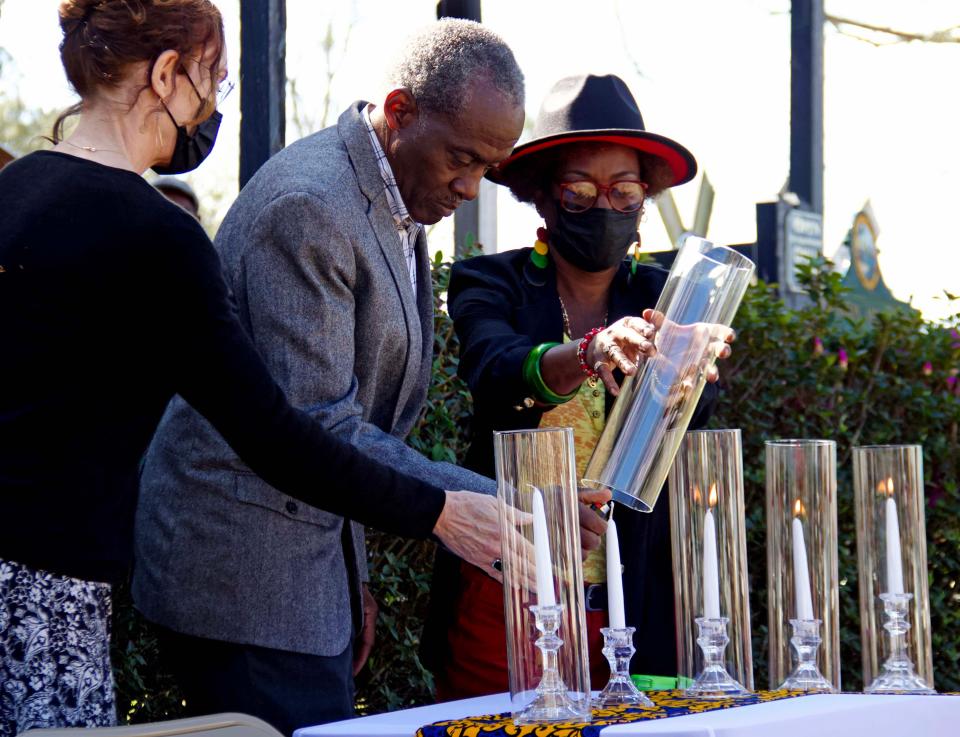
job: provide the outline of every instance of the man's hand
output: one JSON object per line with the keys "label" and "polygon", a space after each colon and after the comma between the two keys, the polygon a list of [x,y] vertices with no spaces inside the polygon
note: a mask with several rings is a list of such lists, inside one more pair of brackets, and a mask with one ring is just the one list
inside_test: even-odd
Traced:
{"label": "man's hand", "polygon": [[437,538],[454,554],[481,569],[498,581],[502,582],[502,572],[493,567],[494,562],[501,560],[501,536],[498,505],[496,497],[469,491],[447,491],[445,505],[433,531]]}
{"label": "man's hand", "polygon": [[581,489],[578,494],[579,498],[579,511],[581,546],[584,559],[589,552],[598,549],[601,543],[601,538],[606,533],[607,521],[596,511],[596,507],[602,506],[610,502],[612,496],[610,490]]}
{"label": "man's hand", "polygon": [[376,621],[378,614],[378,605],[366,584],[362,584],[361,590],[362,594],[362,606],[364,615],[363,626],[354,643],[353,676],[357,676],[364,666],[372,650],[375,640]]}

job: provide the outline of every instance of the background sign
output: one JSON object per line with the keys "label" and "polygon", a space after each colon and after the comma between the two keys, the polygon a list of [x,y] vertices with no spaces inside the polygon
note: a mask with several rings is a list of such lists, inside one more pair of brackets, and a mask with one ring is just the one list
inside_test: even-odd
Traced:
{"label": "background sign", "polygon": [[878,260],[878,253],[876,245],[876,228],[871,218],[867,212],[861,211],[856,217],[852,228],[851,239],[851,260],[860,282],[864,288],[871,291],[875,289],[880,281],[881,276]]}
{"label": "background sign", "polygon": [[784,263],[785,267],[784,282],[788,291],[798,294],[805,293],[796,278],[796,268],[806,259],[821,255],[823,250],[823,233],[822,214],[796,209],[790,209],[786,214],[784,220]]}

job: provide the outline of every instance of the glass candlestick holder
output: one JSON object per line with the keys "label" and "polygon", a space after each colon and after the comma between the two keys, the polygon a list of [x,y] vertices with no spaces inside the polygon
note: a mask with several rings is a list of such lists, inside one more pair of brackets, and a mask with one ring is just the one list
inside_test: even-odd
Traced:
{"label": "glass candlestick holder", "polygon": [[840,653],[836,449],[835,441],[811,439],[786,439],[765,442],[769,680],[769,689],[778,689],[793,675],[796,656],[795,637],[806,638],[793,627],[792,620],[820,620],[817,635],[820,639],[813,656],[818,671],[831,685],[831,691],[840,692]]}
{"label": "glass candlestick holder", "polygon": [[561,721],[590,722],[590,690],[578,502],[572,429],[571,428],[494,432],[494,445],[500,516],[508,670],[512,717],[516,725]]}
{"label": "glass candlestick holder", "polygon": [[624,381],[584,475],[582,485],[611,490],[614,501],[642,512],[652,511],[704,388],[707,374],[731,333],[730,326],[755,270],[753,262],[733,249],[716,245],[699,237],[689,236],[681,244],[655,308],[657,331],[655,339],[657,354],[642,363],[639,372]]}
{"label": "glass candlestick holder", "polygon": [[887,620],[884,625],[889,637],[888,656],[879,675],[865,690],[872,694],[932,694],[937,693],[915,671],[907,646],[907,634],[911,627],[909,619],[912,594],[896,594],[887,593],[879,595],[883,603]]}
{"label": "glass candlestick holder", "polygon": [[561,626],[563,606],[558,605],[538,606],[534,605],[529,608],[534,615],[536,627],[540,634],[534,642],[541,654],[542,669],[540,680],[536,687],[534,699],[527,705],[524,711],[525,718],[533,722],[576,720],[580,715],[578,705],[569,695],[559,671],[558,653],[564,641],[556,634]]}
{"label": "glass candlestick holder", "polygon": [[622,705],[647,706],[655,706],[652,701],[634,685],[629,672],[629,664],[635,652],[633,641],[634,627],[616,628],[607,627],[600,630],[604,638],[604,646],[602,651],[610,665],[610,678],[607,684],[594,700],[593,705],[600,707],[606,707]]}
{"label": "glass candlestick holder", "polygon": [[703,653],[698,640],[704,635],[696,617],[717,618],[726,616],[730,640],[724,651],[726,673],[749,689],[753,689],[751,633],[746,546],[741,437],[739,429],[693,431],[686,433],[670,473],[670,513],[678,678],[680,683],[688,684],[704,669]]}
{"label": "glass candlestick holder", "polygon": [[822,639],[820,635],[821,620],[817,619],[802,620],[798,619],[790,619],[793,630],[793,636],[791,642],[795,655],[796,665],[793,671],[781,685],[780,689],[787,689],[811,692],[834,692],[833,685],[820,673],[817,663],[817,653]]}
{"label": "glass candlestick holder", "polygon": [[853,465],[863,670],[864,689],[870,693],[930,693],[934,682],[924,509],[922,450],[920,445],[879,445],[853,447]]}
{"label": "glass candlestick holder", "polygon": [[697,698],[727,698],[749,695],[749,691],[740,683],[730,676],[725,667],[725,652],[729,639],[727,632],[728,617],[711,618],[702,617],[695,619],[700,632],[697,642],[702,650],[704,666],[692,685],[685,690],[686,695]]}

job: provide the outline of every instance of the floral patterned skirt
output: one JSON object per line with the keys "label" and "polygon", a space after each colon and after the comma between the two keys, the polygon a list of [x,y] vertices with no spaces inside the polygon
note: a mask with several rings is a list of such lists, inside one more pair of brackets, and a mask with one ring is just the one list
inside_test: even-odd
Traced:
{"label": "floral patterned skirt", "polygon": [[110,659],[111,586],[107,584],[54,575],[17,563],[0,559],[0,737],[12,737],[22,731],[33,728],[110,726],[116,723],[113,682]]}

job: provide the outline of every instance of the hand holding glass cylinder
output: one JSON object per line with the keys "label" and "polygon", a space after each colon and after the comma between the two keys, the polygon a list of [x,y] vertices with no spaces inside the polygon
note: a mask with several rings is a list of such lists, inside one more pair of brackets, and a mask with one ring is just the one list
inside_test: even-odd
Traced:
{"label": "hand holding glass cylinder", "polygon": [[625,381],[584,475],[584,485],[611,490],[615,501],[645,512],[651,512],[669,471],[680,443],[694,413],[708,375],[731,332],[730,325],[755,269],[751,261],[735,251],[696,237],[688,237],[680,248],[655,309],[648,316],[658,329],[655,340],[657,354],[645,362],[638,373]]}

